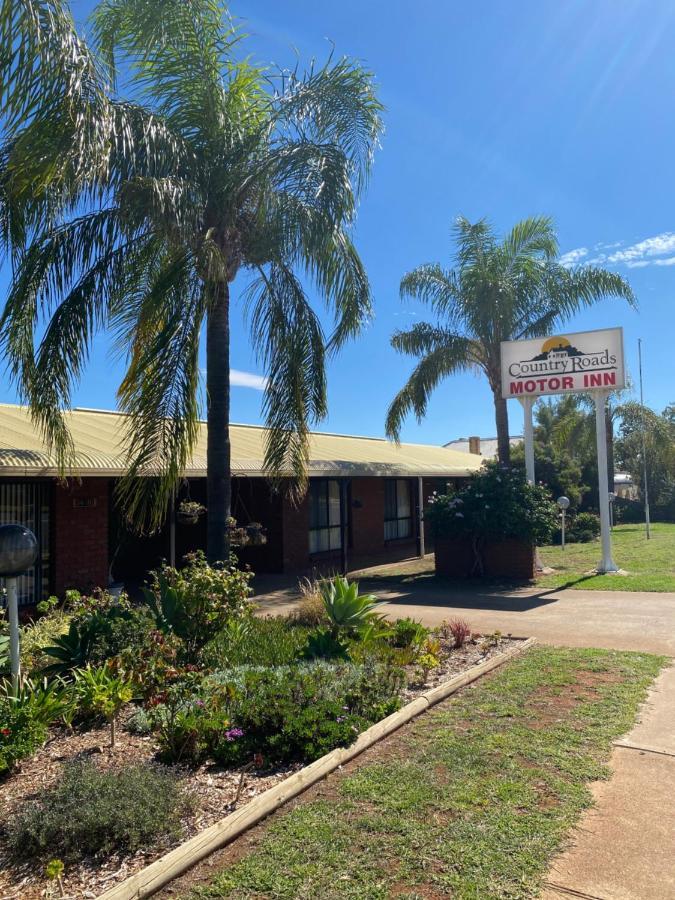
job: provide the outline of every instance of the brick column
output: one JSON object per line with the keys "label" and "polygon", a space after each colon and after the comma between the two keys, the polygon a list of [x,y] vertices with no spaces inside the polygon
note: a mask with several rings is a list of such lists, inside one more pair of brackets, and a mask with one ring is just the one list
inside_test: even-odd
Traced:
{"label": "brick column", "polygon": [[108,580],[109,552],[109,491],[108,480],[104,478],[85,478],[79,483],[74,480],[66,485],[57,485],[54,494],[53,519],[52,525],[54,562],[54,593],[62,595],[65,590],[73,588],[86,593],[97,587],[106,587]]}

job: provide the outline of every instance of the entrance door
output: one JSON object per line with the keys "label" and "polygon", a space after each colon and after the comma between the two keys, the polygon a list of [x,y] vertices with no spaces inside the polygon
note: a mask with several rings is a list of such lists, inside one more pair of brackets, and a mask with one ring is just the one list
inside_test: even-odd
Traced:
{"label": "entrance door", "polygon": [[0,525],[9,524],[20,524],[30,529],[36,535],[40,554],[34,567],[18,579],[19,605],[33,605],[49,595],[50,549],[50,485],[37,482],[20,482],[13,481],[0,483]]}

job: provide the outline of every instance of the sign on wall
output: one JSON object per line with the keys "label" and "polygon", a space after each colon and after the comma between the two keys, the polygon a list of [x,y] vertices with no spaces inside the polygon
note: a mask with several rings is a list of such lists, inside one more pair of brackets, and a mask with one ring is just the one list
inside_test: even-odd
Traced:
{"label": "sign on wall", "polygon": [[502,395],[507,398],[590,391],[599,389],[612,390],[625,388],[625,377],[623,347],[623,329],[619,327],[579,333],[561,333],[546,338],[501,342],[501,361]]}

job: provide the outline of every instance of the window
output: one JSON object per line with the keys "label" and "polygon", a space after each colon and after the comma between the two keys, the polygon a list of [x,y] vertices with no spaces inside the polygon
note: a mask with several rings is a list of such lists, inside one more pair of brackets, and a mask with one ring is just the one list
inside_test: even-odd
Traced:
{"label": "window", "polygon": [[385,506],[384,537],[385,541],[409,538],[413,535],[411,488],[410,481],[405,479],[386,479],[385,484]]}
{"label": "window", "polygon": [[47,597],[49,592],[50,546],[50,516],[49,485],[17,481],[0,484],[0,525],[18,523],[30,529],[37,537],[39,549],[38,561],[35,566],[18,578],[18,593],[20,605],[34,604]]}
{"label": "window", "polygon": [[326,479],[310,480],[309,493],[310,515],[309,548],[310,554],[341,550],[342,544],[340,486],[338,481]]}

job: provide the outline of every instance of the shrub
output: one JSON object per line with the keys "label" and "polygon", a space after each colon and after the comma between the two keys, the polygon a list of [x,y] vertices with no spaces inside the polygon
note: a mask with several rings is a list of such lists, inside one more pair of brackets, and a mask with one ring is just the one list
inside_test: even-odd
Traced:
{"label": "shrub", "polygon": [[469,640],[471,636],[471,627],[466,621],[459,619],[455,619],[447,623],[447,629],[452,639],[454,648],[459,649],[463,647],[467,640]]}
{"label": "shrub", "polygon": [[29,673],[37,673],[49,663],[44,648],[60,638],[68,630],[72,615],[61,608],[49,606],[44,615],[21,627],[20,643],[22,671]]}
{"label": "shrub", "polygon": [[146,608],[133,607],[126,595],[115,596],[105,591],[98,591],[91,595],[82,597],[71,592],[68,601],[73,611],[67,630],[63,629],[50,643],[41,648],[47,663],[42,670],[45,675],[68,675],[75,670],[89,665],[99,666],[126,650],[136,650],[143,644],[154,622]]}
{"label": "shrub", "polygon": [[598,515],[588,512],[578,512],[574,518],[566,537],[571,542],[578,542],[585,543],[590,542],[597,538],[600,534],[601,528],[600,519]]}
{"label": "shrub", "polygon": [[176,777],[159,768],[137,765],[117,771],[101,771],[91,762],[66,765],[57,784],[45,791],[37,801],[22,808],[7,829],[8,843],[15,856],[27,859],[58,855],[65,860],[73,860],[98,853],[131,852],[153,843],[160,837],[174,836],[180,833],[181,818],[191,806]]}
{"label": "shrub", "polygon": [[203,553],[199,551],[186,557],[186,565],[181,571],[166,565],[152,574],[149,588],[144,589],[145,600],[154,613],[157,628],[166,633],[174,634],[183,642],[185,659],[195,661],[201,649],[215,637],[228,619],[248,616],[252,608],[249,598],[251,591],[249,583],[253,573],[238,569],[234,563],[209,566]]}
{"label": "shrub", "polygon": [[306,644],[310,629],[300,624],[294,619],[288,617],[276,616],[231,620],[203,651],[202,658],[206,666],[217,668],[229,668],[240,665],[258,665],[277,666],[290,664],[300,657]]}
{"label": "shrub", "polygon": [[389,642],[393,647],[400,648],[418,648],[423,644],[429,633],[429,629],[411,618],[398,619],[393,625],[391,634],[389,638]]}
{"label": "shrub", "polygon": [[455,495],[434,495],[425,514],[425,519],[430,522],[434,535],[443,538],[494,539],[515,538],[539,545],[548,544],[557,525],[557,508],[545,487],[528,484],[522,471],[502,468],[496,463],[485,463],[480,471],[471,476],[466,486]]}
{"label": "shrub", "polygon": [[335,637],[331,631],[327,629],[318,629],[310,633],[302,655],[306,659],[349,659],[350,656],[347,644]]}
{"label": "shrub", "polygon": [[230,698],[225,701],[227,725],[211,732],[208,751],[219,761],[227,764],[241,762],[260,752],[271,761],[312,760],[335,746],[350,742],[361,728],[398,708],[400,691],[404,682],[404,674],[400,668],[373,665],[360,667],[349,664],[318,662],[273,670],[251,668],[212,676],[207,682],[229,690]]}
{"label": "shrub", "polygon": [[116,739],[116,724],[118,716],[123,706],[130,702],[133,697],[133,690],[131,677],[123,671],[115,672],[112,666],[107,665],[96,669],[89,668],[76,670],[74,691],[77,702],[85,713],[103,716],[110,725],[110,745],[114,748]]}
{"label": "shrub", "polygon": [[60,683],[55,682],[45,687],[37,687],[27,679],[17,696],[13,696],[10,687],[6,686],[0,694],[0,777],[10,771],[18,760],[31,755],[39,749],[46,740],[49,725],[65,714],[70,707],[72,702],[67,690]]}

